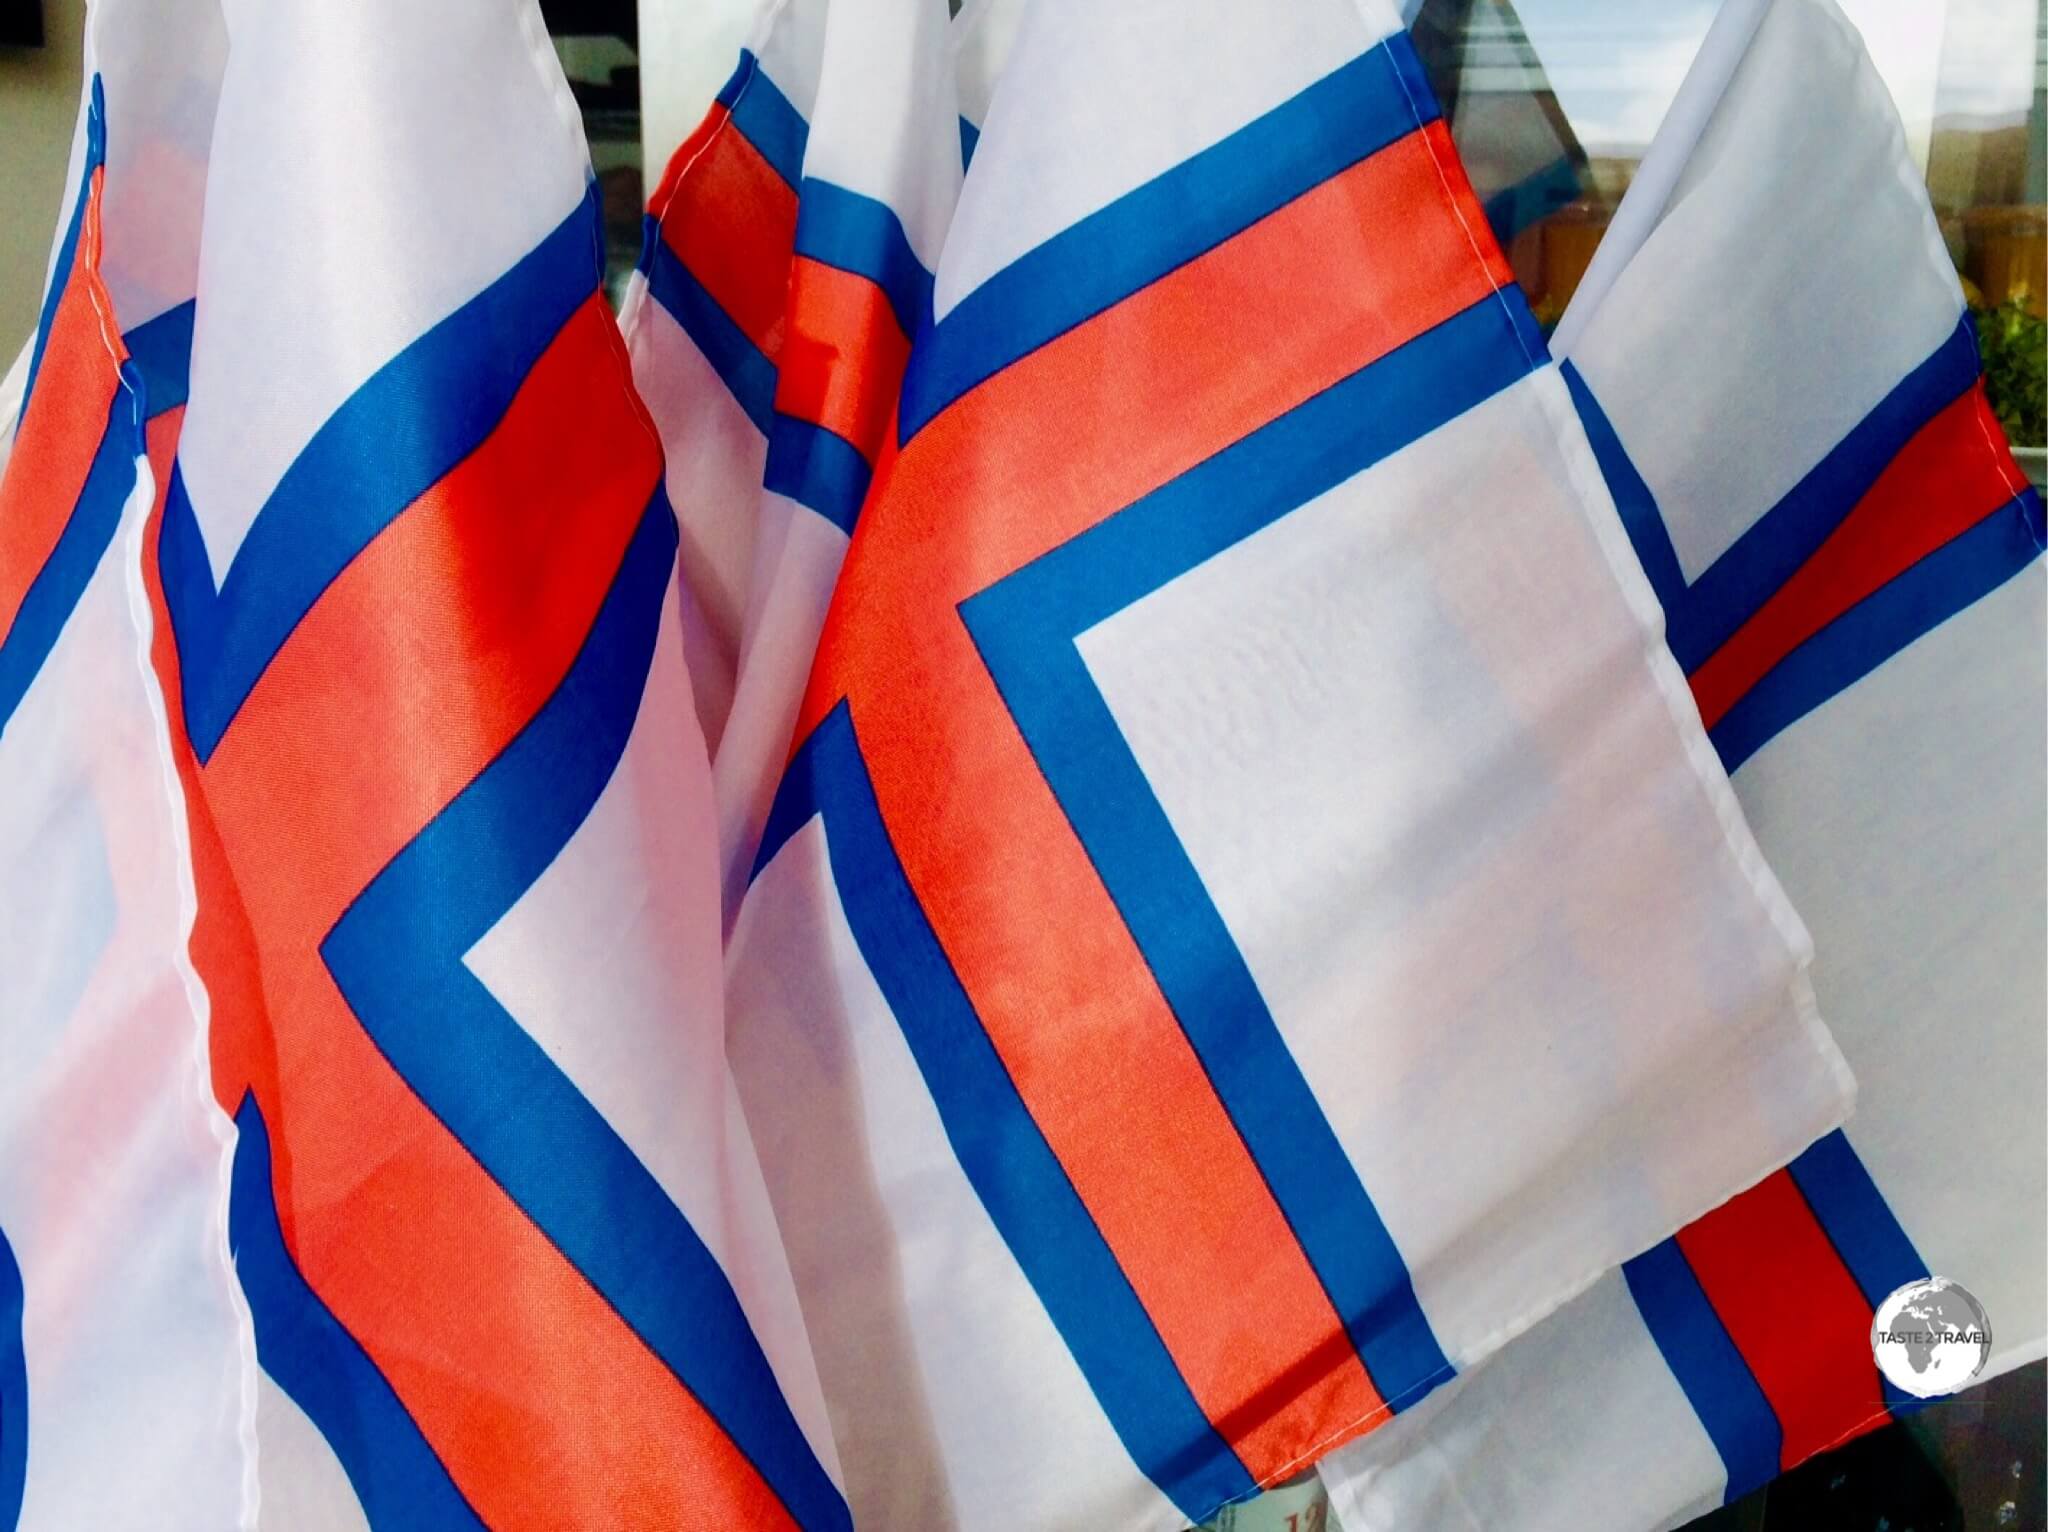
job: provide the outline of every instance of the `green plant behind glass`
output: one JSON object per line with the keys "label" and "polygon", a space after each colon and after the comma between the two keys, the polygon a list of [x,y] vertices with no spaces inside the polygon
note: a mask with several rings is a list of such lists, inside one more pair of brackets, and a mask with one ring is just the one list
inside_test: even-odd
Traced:
{"label": "green plant behind glass", "polygon": [[2014,447],[2039,447],[2048,443],[2048,423],[2044,423],[2044,391],[2048,391],[2048,321],[2030,312],[2026,305],[2027,294],[2016,292],[1997,306],[1973,308],[1990,404]]}

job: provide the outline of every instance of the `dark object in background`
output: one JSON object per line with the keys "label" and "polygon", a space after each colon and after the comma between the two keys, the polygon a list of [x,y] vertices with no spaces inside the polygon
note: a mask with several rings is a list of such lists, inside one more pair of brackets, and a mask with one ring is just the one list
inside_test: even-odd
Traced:
{"label": "dark object in background", "polygon": [[1901,1420],[1805,1463],[1750,1496],[1687,1525],[1683,1532],[2043,1532],[2048,1519],[2048,1472],[2041,1429],[2048,1398],[2048,1371],[2037,1361],[1950,1399],[1935,1401]]}
{"label": "dark object in background", "polygon": [[0,0],[0,46],[21,46],[40,47],[44,41],[41,0]]}
{"label": "dark object in background", "polygon": [[[637,0],[540,0],[543,19],[549,34],[559,36],[615,36],[637,47]],[[11,4],[14,0],[0,0],[0,5]]]}

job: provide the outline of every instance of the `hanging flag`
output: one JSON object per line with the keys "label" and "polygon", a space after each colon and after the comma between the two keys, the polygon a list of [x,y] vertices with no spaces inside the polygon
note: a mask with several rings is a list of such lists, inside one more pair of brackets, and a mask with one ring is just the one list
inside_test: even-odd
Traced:
{"label": "hanging flag", "polygon": [[1432,1417],[1345,1452],[1323,1466],[1345,1526],[1579,1528],[1590,1505],[1614,1528],[1674,1525],[1913,1405],[1879,1376],[1870,1344],[1874,1311],[1895,1288],[1934,1272],[1963,1284],[1987,1309],[1994,1342],[1986,1377],[2039,1357],[2048,1346],[2048,1186],[2044,1186],[2044,832],[2039,791],[2044,718],[2042,511],[1989,412],[1964,299],[1888,95],[1853,29],[1829,0],[1779,0],[1724,9],[1557,334],[1564,373],[1716,745],[1761,842],[1816,934],[1818,994],[1862,1086],[1856,1117],[1778,1173],[1638,1258],[1463,1383]]}
{"label": "hanging flag", "polygon": [[778,1090],[748,1098],[811,1332],[861,1349],[857,1369],[820,1362],[830,1408],[896,1422],[886,1456],[841,1447],[855,1519],[895,1526],[910,1506],[940,1524],[1176,1527],[1289,1475],[1408,1407],[1619,1263],[1792,1157],[1841,1121],[1849,1082],[1804,988],[1805,936],[1741,822],[1559,377],[1497,251],[1392,8],[1328,1],[1255,15],[1235,5],[1038,3],[1027,12],[986,116],[935,277],[933,325],[919,336],[834,597],[785,773],[727,950],[733,1047],[779,1063]]}
{"label": "hanging flag", "polygon": [[100,0],[84,19],[85,80],[59,232],[39,322],[0,411],[0,1059],[0,1528],[150,1527],[198,1531],[254,1525],[256,1501],[249,1325],[229,1262],[223,1200],[233,1132],[206,1093],[202,998],[178,959],[191,915],[133,575],[153,477],[146,453],[178,417],[208,119],[204,110],[222,37],[208,5]]}
{"label": "hanging flag", "polygon": [[944,0],[839,0],[828,10],[813,125],[806,143],[775,396],[733,707],[712,762],[726,909],[736,909],[788,751],[798,706],[838,571],[887,436],[911,342],[931,320],[932,274],[963,176]]}
{"label": "hanging flag", "polygon": [[[776,418],[777,366],[784,337],[804,155],[823,48],[825,0],[794,0],[765,8],[736,68],[695,130],[674,149],[648,206],[641,258],[620,315],[638,389],[662,434],[669,498],[679,517],[684,621],[693,691],[703,733],[714,756],[721,742],[739,666],[769,438]],[[664,96],[660,81],[681,62],[649,57],[650,96]]]}
{"label": "hanging flag", "polygon": [[575,108],[532,4],[229,2],[227,59],[213,126],[185,417],[166,491],[141,555],[189,825],[198,908],[191,953],[210,1000],[212,1091],[239,1128],[228,1221],[265,1381],[261,1421],[265,1514],[281,1526],[847,1526],[797,1306],[724,1055],[710,774],[686,673],[662,455],[602,292],[599,212]]}
{"label": "hanging flag", "polygon": [[[750,567],[743,605],[736,615],[715,554],[699,569],[703,611],[727,613],[714,650],[737,644],[731,704],[718,728],[713,767],[727,908],[736,906],[778,780],[830,593],[886,434],[912,338],[929,318],[931,275],[962,176],[944,0],[837,0],[808,9],[774,4],[705,122],[675,153],[651,204],[641,271],[624,318],[640,387],[662,425],[674,496],[696,496],[705,549],[747,550]],[[776,87],[774,59],[815,59],[802,112]],[[725,454],[738,439],[762,451]],[[706,470],[683,484],[684,463]]]}

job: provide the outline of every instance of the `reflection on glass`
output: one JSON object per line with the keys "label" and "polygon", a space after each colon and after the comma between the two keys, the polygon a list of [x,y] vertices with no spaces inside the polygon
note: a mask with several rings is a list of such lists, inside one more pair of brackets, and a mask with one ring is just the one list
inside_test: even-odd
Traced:
{"label": "reflection on glass", "polygon": [[[1559,319],[1719,7],[1716,0],[1422,0],[1412,20],[1415,39],[1480,197],[1540,320],[1548,327]],[[2048,306],[2048,214],[2044,214],[2044,78],[2048,78],[2048,5],[2042,0],[1840,0],[1892,94],[1979,325],[1994,404],[2018,447],[2042,445],[2043,318]]]}

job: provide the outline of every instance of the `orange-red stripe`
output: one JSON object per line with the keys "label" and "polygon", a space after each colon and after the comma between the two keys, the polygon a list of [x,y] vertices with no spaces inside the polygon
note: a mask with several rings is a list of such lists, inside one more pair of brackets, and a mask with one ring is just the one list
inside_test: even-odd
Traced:
{"label": "orange-red stripe", "polygon": [[4,642],[28,592],[49,559],[71,517],[103,437],[126,351],[112,319],[112,307],[98,274],[100,247],[100,206],[104,171],[94,170],[68,280],[56,306],[32,394],[18,429],[0,492],[0,642]]}
{"label": "orange-red stripe", "polygon": [[[699,1404],[421,1104],[374,1048],[329,978],[316,946],[354,896],[531,719],[572,663],[661,470],[650,427],[622,394],[625,363],[601,297],[592,296],[537,364],[496,433],[350,563],[283,646],[203,770],[181,751],[193,812],[202,919],[193,950],[215,998],[216,1083],[225,1104],[251,1083],[278,1141],[273,1181],[287,1240],[310,1286],[367,1349],[481,1516],[492,1526],[672,1526],[701,1516],[751,1526],[788,1526],[782,1505]],[[174,696],[177,667],[151,557],[158,661]]]}
{"label": "orange-red stripe", "polygon": [[910,345],[884,291],[872,280],[799,256],[792,263],[787,309],[787,326],[779,359],[776,407],[779,412],[829,429],[853,445],[873,464],[895,405]]}
{"label": "orange-red stripe", "polygon": [[777,358],[783,340],[783,316],[797,216],[797,194],[735,127],[724,108],[717,106],[674,158],[653,206],[663,239],[712,299],[771,361]]}
{"label": "orange-red stripe", "polygon": [[1695,672],[1690,680],[1706,726],[1711,727],[1790,651],[1905,570],[2007,504],[2021,488],[1980,380],[1916,432],[1848,515],[1807,562]]}
{"label": "orange-red stripe", "polygon": [[[1440,123],[1433,123],[1299,197],[1237,236],[1065,334],[971,390],[916,435],[900,469],[892,452],[877,471],[904,482],[873,494],[853,540],[797,730],[799,742],[866,673],[886,687],[888,634],[847,614],[928,608],[938,588],[947,607],[994,582],[1457,311],[1514,279],[1489,242],[1482,265],[1464,228],[1451,218],[1414,218],[1397,240],[1373,237],[1389,211],[1449,202],[1438,158],[1455,154]],[[1477,206],[1460,186],[1457,207]]]}
{"label": "orange-red stripe", "polygon": [[[845,693],[893,845],[990,1037],[1204,1410],[1262,1481],[1385,1412],[1379,1395],[992,683],[954,609],[956,603],[1492,291],[1494,280],[1453,213],[1440,127],[1403,139],[990,378],[932,421],[899,456],[886,451],[833,607],[798,738]],[[1373,227],[1403,209],[1400,239],[1374,239]]]}
{"label": "orange-red stripe", "polygon": [[1762,1390],[1782,1428],[1781,1466],[1787,1468],[1889,1418],[1869,1341],[1873,1310],[1788,1173],[1782,1170],[1678,1232],[1677,1241],[1712,1306]]}

